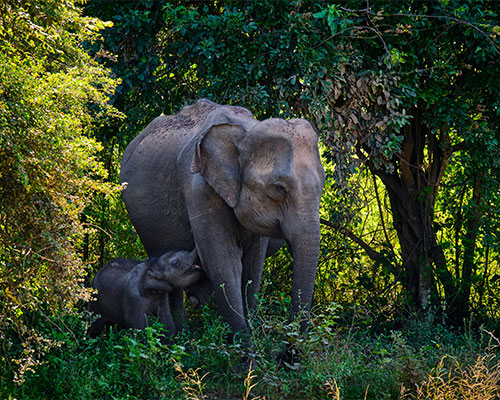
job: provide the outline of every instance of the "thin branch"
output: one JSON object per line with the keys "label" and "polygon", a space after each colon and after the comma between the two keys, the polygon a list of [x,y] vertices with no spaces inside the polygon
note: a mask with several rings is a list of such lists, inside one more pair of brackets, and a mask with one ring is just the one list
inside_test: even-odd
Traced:
{"label": "thin branch", "polygon": [[384,296],[387,293],[398,283],[402,283],[401,276],[403,272],[403,269],[400,269],[400,270],[395,276],[392,282],[387,286],[381,290],[376,294],[376,297]]}
{"label": "thin branch", "polygon": [[337,36],[343,33],[348,31],[355,30],[361,31],[361,30],[365,29],[373,31],[382,42],[384,48],[387,54],[389,54],[389,52],[386,44],[383,38],[379,32],[374,28],[367,26],[353,26],[355,27],[350,27],[342,30],[328,37],[312,48],[316,49],[321,46],[325,43]]}
{"label": "thin branch", "polygon": [[[56,327],[59,331],[59,332],[64,333],[63,329],[51,319],[43,312],[41,308],[38,308],[37,311],[41,313],[44,318],[50,323]],[[79,341],[74,332],[69,328],[65,322],[61,320],[61,322],[69,333],[73,336],[74,342],[78,345],[79,345]]]}
{"label": "thin branch", "polygon": [[320,223],[324,225],[334,229],[340,232],[359,245],[367,254],[373,261],[378,261],[383,257],[380,253],[376,251],[369,245],[363,240],[353,233],[353,232],[346,228],[327,220],[320,218]]}
{"label": "thin branch", "polygon": [[[370,13],[369,8],[370,10],[369,0],[367,0],[367,9],[366,13],[369,23],[373,25],[373,29],[373,30],[380,39],[382,42],[384,46],[384,48],[387,54],[389,54],[389,52],[385,42],[379,30],[373,22],[370,17]],[[372,28],[367,26],[366,28],[371,29],[372,29]]]}
{"label": "thin branch", "polygon": [[[380,15],[372,11],[370,6],[364,9],[356,10],[340,7],[341,10],[352,13],[360,14],[364,13],[369,14],[376,16],[387,17],[408,17],[417,18],[442,19],[449,20],[455,22],[459,24],[465,25],[477,31],[482,35],[485,36],[497,54],[500,55],[500,51],[495,43],[488,34],[474,24],[471,23],[458,18],[445,15],[434,15],[412,14],[397,13],[393,14],[388,14]],[[384,45],[385,48],[385,42]]]}
{"label": "thin branch", "polygon": [[[386,14],[380,16],[387,17],[392,17],[396,16],[407,17],[437,19],[444,19],[453,21],[459,24],[465,25],[472,28],[477,31],[482,35],[485,36],[492,46],[495,52],[500,56],[500,52],[497,47],[497,46],[487,33],[480,29],[476,25],[455,17],[448,16],[444,15],[433,15],[411,14],[396,13],[394,14]],[[374,15],[378,15],[373,12],[368,10],[367,13]]]}
{"label": "thin branch", "polygon": [[340,9],[347,12],[356,13],[361,13],[370,12],[370,9],[371,7],[363,9],[356,10],[350,9],[344,7],[340,7]]}
{"label": "thin branch", "polygon": [[436,69],[442,68],[442,67],[450,62],[454,55],[455,54],[451,54],[449,58],[444,62],[438,65],[432,66],[432,67],[416,69],[410,71],[398,72],[397,71],[397,75],[406,75],[415,73],[419,73]]}
{"label": "thin branch", "polygon": [[387,244],[390,244],[390,242],[386,228],[383,214],[382,209],[380,198],[378,190],[378,186],[376,180],[376,175],[372,174],[376,198],[379,210],[382,227]]}
{"label": "thin branch", "polygon": [[101,231],[102,233],[106,234],[109,238],[113,239],[113,237],[111,234],[101,227],[97,225],[91,223],[85,222],[81,224],[84,226],[87,226],[93,228],[94,228]]}

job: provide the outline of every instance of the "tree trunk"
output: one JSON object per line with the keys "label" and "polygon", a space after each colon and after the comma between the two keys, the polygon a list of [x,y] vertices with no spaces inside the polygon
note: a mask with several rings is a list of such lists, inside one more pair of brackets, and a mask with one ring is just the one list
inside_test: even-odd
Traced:
{"label": "tree trunk", "polygon": [[437,301],[436,277],[442,284],[447,297],[456,295],[453,278],[447,269],[444,254],[438,242],[433,224],[435,202],[439,186],[445,169],[452,153],[449,140],[447,127],[443,126],[439,132],[430,129],[422,120],[422,108],[414,107],[411,112],[412,116],[411,123],[402,129],[403,140],[400,154],[393,160],[394,172],[390,173],[376,168],[368,161],[371,171],[380,178],[386,187],[390,201],[394,227],[397,233],[401,249],[403,273],[401,281],[418,310],[423,311],[428,310],[431,299]]}
{"label": "tree trunk", "polygon": [[[404,273],[402,277],[402,282],[418,310],[424,311],[428,309],[431,295],[435,288],[432,267],[433,263],[432,250],[435,245],[435,233],[433,229],[432,224],[428,223],[424,217],[421,203],[417,198],[409,202],[410,197],[408,193],[402,198],[396,194],[393,190],[388,189],[389,198],[391,205],[394,227],[397,233],[401,249],[402,262]],[[405,188],[401,187],[401,191],[405,191]]]}

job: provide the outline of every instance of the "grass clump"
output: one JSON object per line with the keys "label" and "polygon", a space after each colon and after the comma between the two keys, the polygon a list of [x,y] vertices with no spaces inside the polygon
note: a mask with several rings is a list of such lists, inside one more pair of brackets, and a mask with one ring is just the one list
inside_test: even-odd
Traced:
{"label": "grass clump", "polygon": [[450,399],[463,400],[492,400],[500,398],[500,363],[498,359],[498,340],[492,336],[496,344],[494,345],[490,342],[484,353],[475,355],[475,360],[469,364],[465,364],[461,362],[454,357],[446,355],[442,357],[437,365],[423,382],[417,385],[416,392],[405,397],[406,399],[425,400],[445,400]]}

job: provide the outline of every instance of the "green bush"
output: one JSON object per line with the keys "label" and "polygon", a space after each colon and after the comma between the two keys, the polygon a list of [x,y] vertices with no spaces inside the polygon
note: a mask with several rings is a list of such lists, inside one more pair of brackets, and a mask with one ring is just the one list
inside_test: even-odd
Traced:
{"label": "green bush", "polygon": [[[0,397],[22,399],[144,399],[201,398],[332,399],[399,399],[403,394],[408,398],[443,398],[439,397],[422,397],[421,393],[436,383],[446,367],[453,367],[453,374],[446,382],[455,387],[462,381],[472,382],[473,371],[480,371],[486,382],[496,382],[499,366],[492,337],[482,330],[461,334],[428,319],[410,321],[403,329],[374,333],[360,322],[365,317],[363,313],[346,310],[335,304],[314,311],[309,331],[300,335],[298,321],[289,321],[286,305],[264,303],[262,299],[251,318],[253,342],[253,372],[249,375],[248,364],[242,363],[246,354],[240,342],[229,344],[230,327],[208,307],[192,313],[185,330],[166,345],[162,344],[159,326],[154,322],[143,331],[112,330],[94,340],[86,336],[86,331],[93,317],[86,313],[47,318],[41,314],[33,315],[34,328],[40,335],[58,344],[45,354],[44,363],[34,372],[27,371],[24,383],[16,386],[12,381],[13,375],[2,360]],[[296,363],[277,362],[277,355],[288,347],[296,354]],[[18,343],[10,347],[10,357],[15,359],[22,348]],[[441,382],[438,391],[457,391]],[[344,314],[355,315],[349,324]]]}
{"label": "green bush", "polygon": [[[17,371],[16,378],[20,384],[25,373],[44,361],[44,354],[58,343],[34,329],[33,321],[38,314],[59,314],[71,309],[79,299],[87,299],[89,294],[83,285],[86,265],[82,261],[80,250],[86,226],[82,223],[81,213],[96,192],[108,195],[113,191],[113,185],[104,183],[107,172],[95,156],[103,147],[91,137],[95,125],[119,115],[108,102],[118,82],[84,50],[83,43],[95,41],[98,37],[97,32],[107,25],[95,18],[83,17],[75,1],[45,0],[34,2],[22,2],[6,0],[0,6],[0,184],[0,293],[0,339],[13,338],[0,349],[2,361]],[[15,359],[7,359],[11,346],[22,346]]]}

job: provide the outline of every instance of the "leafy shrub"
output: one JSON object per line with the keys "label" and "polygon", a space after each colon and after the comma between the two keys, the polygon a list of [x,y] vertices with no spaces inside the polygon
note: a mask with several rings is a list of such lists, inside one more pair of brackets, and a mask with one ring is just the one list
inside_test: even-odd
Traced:
{"label": "leafy shrub", "polygon": [[[0,298],[0,335],[1,339],[17,336],[12,344],[23,346],[17,358],[8,360],[8,366],[17,369],[16,379],[21,383],[24,373],[43,361],[42,355],[58,343],[44,337],[33,328],[33,320],[37,314],[56,314],[73,307],[77,301],[89,297],[82,285],[85,269],[79,253],[84,228],[80,216],[94,192],[110,194],[114,186],[102,182],[106,172],[95,156],[103,148],[90,135],[93,125],[118,114],[107,102],[116,84],[107,71],[93,60],[82,48],[82,42],[96,40],[97,31],[106,25],[97,19],[82,17],[74,1],[60,1],[19,2],[7,0],[1,4],[0,33],[0,211],[0,291],[6,295]],[[9,341],[0,351],[10,353]]]}
{"label": "leafy shrub", "polygon": [[[311,328],[304,334],[299,334],[299,321],[290,321],[286,307],[261,301],[251,320],[253,341],[252,370],[244,362],[246,353],[239,342],[229,343],[230,327],[208,307],[193,313],[184,331],[166,345],[162,344],[159,326],[154,322],[143,331],[126,330],[120,331],[112,330],[96,339],[87,338],[86,331],[92,319],[88,314],[57,317],[33,316],[34,327],[40,335],[58,344],[45,353],[44,362],[35,372],[27,371],[24,384],[15,386],[3,359],[0,366],[0,398],[11,396],[18,399],[112,399],[230,398],[343,399],[424,399],[459,398],[442,396],[452,393],[457,396],[470,392],[471,399],[483,400],[489,397],[474,397],[474,388],[484,385],[482,393],[496,393],[493,389],[498,382],[499,364],[496,356],[498,348],[488,343],[486,333],[459,334],[439,324],[429,325],[428,320],[415,320],[402,330],[374,333],[358,322],[365,316],[358,311],[348,324],[344,314],[349,311],[335,304],[313,311]],[[277,356],[287,348],[296,353],[295,362],[278,362]],[[18,343],[10,347],[11,359],[23,348]]]}

